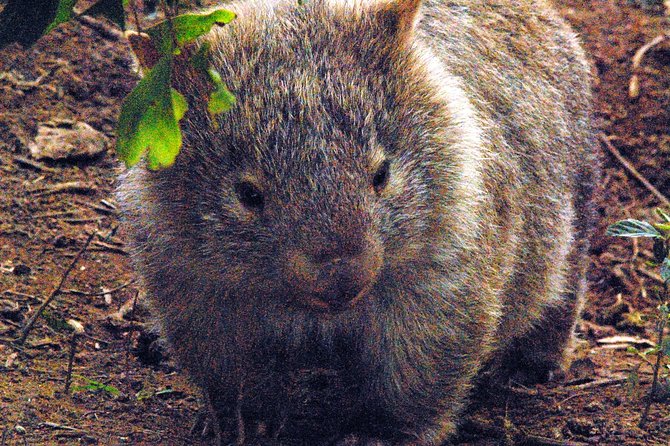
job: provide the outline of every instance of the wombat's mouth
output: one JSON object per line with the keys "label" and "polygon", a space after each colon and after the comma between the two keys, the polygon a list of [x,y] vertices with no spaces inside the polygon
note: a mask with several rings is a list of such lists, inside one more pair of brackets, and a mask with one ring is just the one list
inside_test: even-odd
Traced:
{"label": "wombat's mouth", "polygon": [[310,310],[322,313],[338,313],[353,309],[368,296],[374,285],[375,281],[370,281],[367,285],[363,286],[355,295],[349,294],[345,291],[339,290],[315,294],[298,294],[294,296],[295,303]]}

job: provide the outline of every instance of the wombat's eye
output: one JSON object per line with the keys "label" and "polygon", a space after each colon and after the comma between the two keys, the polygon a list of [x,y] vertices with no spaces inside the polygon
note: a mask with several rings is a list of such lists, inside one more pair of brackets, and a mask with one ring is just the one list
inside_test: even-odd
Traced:
{"label": "wombat's eye", "polygon": [[372,183],[376,193],[380,193],[384,190],[388,183],[390,174],[389,169],[390,165],[389,161],[384,161],[375,174],[373,178]]}
{"label": "wombat's eye", "polygon": [[263,195],[257,187],[252,182],[244,181],[239,183],[235,186],[236,192],[241,203],[247,208],[259,210],[263,208],[264,204],[264,199]]}

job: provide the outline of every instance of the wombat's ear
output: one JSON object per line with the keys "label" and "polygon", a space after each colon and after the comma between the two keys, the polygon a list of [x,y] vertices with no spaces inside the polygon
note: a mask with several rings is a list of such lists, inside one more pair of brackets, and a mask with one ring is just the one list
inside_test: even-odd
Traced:
{"label": "wombat's ear", "polygon": [[125,34],[131,46],[133,52],[137,59],[142,70],[148,70],[156,64],[160,58],[160,53],[155,46],[153,41],[149,35],[132,31],[126,31]]}
{"label": "wombat's ear", "polygon": [[419,20],[422,0],[390,0],[379,4],[377,12],[377,16],[386,32],[388,36],[392,36],[399,40],[400,43],[408,43],[413,36],[416,25]]}

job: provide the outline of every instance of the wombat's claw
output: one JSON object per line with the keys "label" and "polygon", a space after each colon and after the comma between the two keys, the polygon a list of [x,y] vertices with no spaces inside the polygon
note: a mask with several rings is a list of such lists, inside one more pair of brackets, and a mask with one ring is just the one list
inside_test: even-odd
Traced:
{"label": "wombat's claw", "polygon": [[565,373],[556,363],[546,364],[538,364],[522,369],[517,369],[510,377],[510,384],[532,385],[560,381],[565,378]]}
{"label": "wombat's claw", "polygon": [[388,443],[382,441],[377,439],[363,437],[353,434],[351,434],[334,443],[334,446],[389,446]]}
{"label": "wombat's claw", "polygon": [[190,435],[193,436],[199,435],[204,438],[208,436],[211,432],[210,428],[210,424],[208,414],[204,411],[199,411],[196,415],[195,419],[189,431]]}

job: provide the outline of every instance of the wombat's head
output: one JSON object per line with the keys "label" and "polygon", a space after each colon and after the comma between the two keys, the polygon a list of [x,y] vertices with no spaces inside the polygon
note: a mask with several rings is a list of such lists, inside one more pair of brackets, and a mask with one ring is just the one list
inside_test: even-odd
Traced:
{"label": "wombat's head", "polygon": [[[464,140],[462,127],[453,119],[446,96],[451,87],[437,84],[433,58],[415,42],[419,0],[363,5],[350,5],[318,0],[307,0],[300,6],[297,0],[270,5],[266,2],[229,6],[239,14],[235,22],[210,34],[212,62],[238,100],[235,107],[212,123],[203,106],[191,108],[182,122],[185,145],[173,168],[146,175],[178,238],[188,239],[190,248],[181,255],[196,256],[192,264],[237,295],[262,293],[268,299],[294,303],[315,312],[355,308],[360,301],[377,298],[381,282],[411,278],[417,265],[430,263],[446,222],[442,209],[459,200],[456,184],[461,180],[463,163],[447,148]],[[203,82],[177,74],[176,85],[193,103],[206,96]]]}

